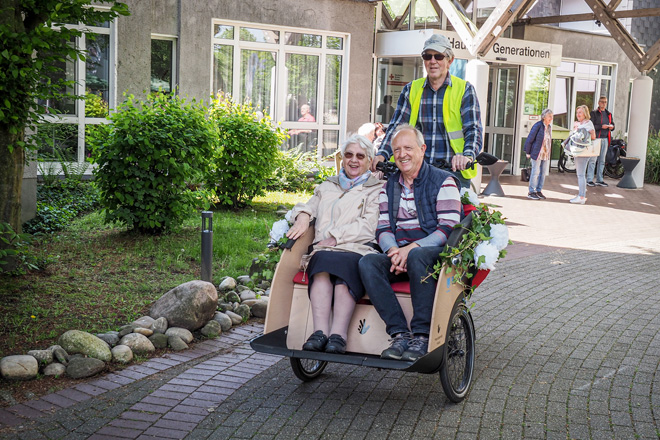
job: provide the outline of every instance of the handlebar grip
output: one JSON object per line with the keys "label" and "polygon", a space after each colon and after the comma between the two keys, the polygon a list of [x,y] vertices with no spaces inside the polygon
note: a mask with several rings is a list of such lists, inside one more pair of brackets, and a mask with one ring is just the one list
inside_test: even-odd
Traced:
{"label": "handlebar grip", "polygon": [[282,244],[282,249],[286,249],[290,250],[294,245],[296,241],[296,239],[288,239],[286,243],[283,246]]}

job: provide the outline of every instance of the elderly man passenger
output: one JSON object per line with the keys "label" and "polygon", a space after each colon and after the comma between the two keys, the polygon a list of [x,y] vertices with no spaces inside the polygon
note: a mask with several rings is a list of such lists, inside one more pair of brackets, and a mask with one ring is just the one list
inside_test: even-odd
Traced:
{"label": "elderly man passenger", "polygon": [[[421,131],[404,123],[392,135],[392,150],[398,172],[390,178],[381,191],[379,199],[379,215],[376,237],[384,254],[367,254],[360,261],[360,275],[371,301],[386,325],[386,330],[391,338],[391,346],[382,352],[381,358],[413,361],[427,353],[435,286],[433,282],[421,282],[433,269],[452,229],[460,220],[462,210],[458,179],[450,173],[434,167],[424,161],[426,147]],[[410,283],[413,316],[409,327],[390,283],[409,279]]]}
{"label": "elderly man passenger", "polygon": [[374,236],[378,217],[378,198],[382,183],[369,170],[374,153],[372,143],[362,135],[352,135],[341,145],[342,165],[339,175],[330,177],[315,189],[313,197],[306,203],[298,203],[293,210],[294,223],[286,236],[295,240],[307,230],[312,219],[316,219],[313,251],[302,259],[309,262],[305,269],[309,279],[308,290],[310,298],[315,331],[303,346],[303,350],[345,353],[348,327],[357,301],[364,295],[364,288],[358,272],[358,262],[363,255],[375,252]]}

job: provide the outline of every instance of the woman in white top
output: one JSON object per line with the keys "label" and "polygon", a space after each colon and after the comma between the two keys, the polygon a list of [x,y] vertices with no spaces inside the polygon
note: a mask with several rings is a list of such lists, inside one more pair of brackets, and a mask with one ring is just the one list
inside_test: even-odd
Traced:
{"label": "woman in white top", "polygon": [[[570,136],[571,142],[580,138],[580,134],[586,132],[586,140],[583,135],[582,142],[589,143],[596,138],[595,128],[590,118],[590,113],[589,108],[585,105],[577,106],[576,113],[576,121],[573,126],[573,130]],[[584,157],[576,156],[575,161],[579,192],[577,196],[570,200],[570,203],[583,204],[586,202],[586,177],[585,175],[589,159],[589,157]]]}

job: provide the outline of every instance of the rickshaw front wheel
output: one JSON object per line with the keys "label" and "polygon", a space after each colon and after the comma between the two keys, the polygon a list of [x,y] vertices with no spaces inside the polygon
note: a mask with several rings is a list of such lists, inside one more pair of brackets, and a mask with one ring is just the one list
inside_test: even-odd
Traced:
{"label": "rickshaw front wheel", "polygon": [[310,359],[292,358],[290,360],[292,369],[297,378],[305,382],[313,380],[321,374],[327,365],[328,361],[322,361]]}
{"label": "rickshaw front wheel", "polygon": [[444,347],[443,363],[440,372],[440,378],[443,389],[448,398],[455,403],[461,402],[468,393],[472,380],[475,356],[475,334],[473,321],[465,304],[460,299],[452,311]]}

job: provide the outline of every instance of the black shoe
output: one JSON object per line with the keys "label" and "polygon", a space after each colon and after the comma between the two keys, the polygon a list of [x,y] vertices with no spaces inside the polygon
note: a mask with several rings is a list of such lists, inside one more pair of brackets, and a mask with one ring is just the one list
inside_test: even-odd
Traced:
{"label": "black shoe", "polygon": [[601,187],[608,187],[608,184],[604,182],[596,182],[595,185]]}
{"label": "black shoe", "polygon": [[593,182],[587,182],[587,186],[591,187],[595,187],[597,185]]}
{"label": "black shoe", "polygon": [[391,344],[389,348],[385,350],[381,353],[381,358],[386,359],[391,359],[400,360],[402,355],[408,348],[409,342],[411,337],[410,333],[399,333],[390,339]]}
{"label": "black shoe", "polygon": [[527,198],[529,199],[536,200],[540,200],[540,198],[536,192],[529,192]]}
{"label": "black shoe", "polygon": [[335,334],[329,336],[327,345],[325,347],[325,353],[333,353],[342,354],[346,352],[346,342],[342,336]]}
{"label": "black shoe", "polygon": [[536,191],[536,196],[540,199],[544,200],[547,198],[541,193],[543,192],[538,191],[537,193]]}
{"label": "black shoe", "polygon": [[328,341],[328,336],[324,335],[322,331],[318,330],[318,331],[314,332],[303,345],[303,350],[310,351],[323,351],[325,348]]}
{"label": "black shoe", "polygon": [[426,354],[428,350],[428,344],[429,340],[428,336],[420,336],[413,336],[412,340],[410,341],[408,349],[402,354],[401,360],[411,361],[415,361]]}

